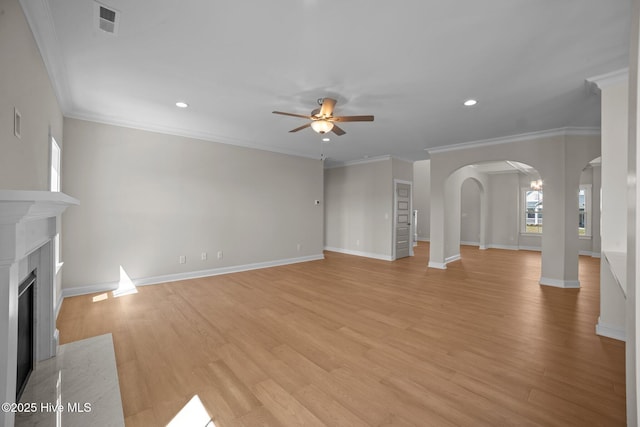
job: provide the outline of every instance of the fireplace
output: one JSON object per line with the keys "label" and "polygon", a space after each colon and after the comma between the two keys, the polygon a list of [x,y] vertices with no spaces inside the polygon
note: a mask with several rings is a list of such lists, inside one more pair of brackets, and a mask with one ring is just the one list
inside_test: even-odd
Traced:
{"label": "fireplace", "polygon": [[[68,206],[80,204],[77,200],[64,194],[41,191],[26,191],[0,190],[0,402],[15,403],[18,392],[18,355],[22,334],[19,330],[20,309],[21,302],[32,309],[31,315],[25,315],[31,320],[32,337],[24,339],[24,343],[30,342],[32,347],[23,351],[30,352],[32,363],[50,358],[57,354],[57,331],[55,327],[55,316],[56,308],[59,303],[55,285],[58,267],[54,258],[54,238],[58,232],[58,218]],[[10,427],[14,426],[14,413],[3,411],[0,415],[0,425]],[[37,271],[37,279],[28,286],[21,286],[33,271]],[[28,299],[21,301],[19,296],[22,291],[30,295],[31,303]]]}
{"label": "fireplace", "polygon": [[32,371],[34,368],[34,326],[35,322],[34,315],[34,300],[36,276],[34,271],[19,285],[18,306],[17,354],[16,401],[19,401]]}

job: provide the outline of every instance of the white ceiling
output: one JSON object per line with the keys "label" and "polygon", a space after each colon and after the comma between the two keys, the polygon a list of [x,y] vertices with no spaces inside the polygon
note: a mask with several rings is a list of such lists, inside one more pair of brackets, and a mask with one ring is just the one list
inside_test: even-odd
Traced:
{"label": "white ceiling", "polygon": [[[259,0],[104,0],[104,4],[121,12],[118,36],[107,35],[94,27],[92,0],[21,0],[66,116],[80,118],[319,158],[322,151],[331,163],[385,155],[416,161],[429,157],[424,149],[563,127],[599,127],[599,97],[586,88],[584,79],[627,67],[631,0],[429,0],[382,1],[284,0],[270,2]],[[292,134],[287,131],[304,124],[304,120],[270,113],[276,110],[307,114],[316,107],[316,99],[327,96],[337,98],[337,115],[374,114],[373,123],[343,123],[346,136],[331,135],[331,142],[323,144],[311,128]],[[461,105],[466,98],[478,98],[479,104],[472,108]],[[174,107],[177,100],[185,100],[191,106],[184,111]]]}

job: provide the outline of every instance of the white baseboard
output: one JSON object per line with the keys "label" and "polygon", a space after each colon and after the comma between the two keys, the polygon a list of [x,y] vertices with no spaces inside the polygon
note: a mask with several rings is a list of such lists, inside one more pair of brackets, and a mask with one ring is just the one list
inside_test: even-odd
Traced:
{"label": "white baseboard", "polygon": [[[271,261],[218,268],[212,269],[189,272],[172,274],[145,278],[132,279],[132,283],[136,286],[144,286],[177,281],[227,274],[252,270],[292,264],[324,259],[324,254],[315,255]],[[107,292],[116,290],[119,286],[119,282],[115,282],[63,289],[62,296],[67,297],[102,292]]]}
{"label": "white baseboard", "polygon": [[445,264],[456,261],[461,259],[461,255],[459,253],[454,255],[445,258]]}
{"label": "white baseboard", "polygon": [[580,288],[580,282],[577,280],[566,280],[554,279],[545,277],[541,277],[539,283],[539,284],[549,286],[561,288]]}
{"label": "white baseboard", "polygon": [[518,246],[517,250],[523,250],[540,252],[542,251],[541,247],[537,246]]}
{"label": "white baseboard", "polygon": [[460,243],[461,245],[472,246],[480,247],[480,243],[479,242],[465,241],[461,241]]}
{"label": "white baseboard", "polygon": [[342,248],[330,247],[324,246],[324,250],[328,251],[341,253],[345,254],[358,256],[388,261],[393,261],[393,258],[391,256],[368,252],[351,250]]}
{"label": "white baseboard", "polygon": [[324,259],[324,254],[285,259],[256,263],[233,266],[183,273],[172,274],[141,279],[131,280],[137,286],[143,286],[169,282],[221,275],[258,269],[266,268],[299,263]]}
{"label": "white baseboard", "polygon": [[54,308],[54,318],[57,320],[62,304],[64,297],[62,292],[61,292],[56,303],[56,305]]}
{"label": "white baseboard", "polygon": [[419,241],[426,242],[430,242],[430,238],[428,237],[420,237],[419,235],[418,240]]}
{"label": "white baseboard", "polygon": [[596,325],[596,334],[602,336],[622,341],[626,341],[626,334],[625,330],[602,322],[600,318],[598,318],[598,322]]}
{"label": "white baseboard", "polygon": [[488,247],[486,248],[493,249],[512,250],[519,250],[519,247],[514,245],[491,244],[490,244],[486,246]]}
{"label": "white baseboard", "polygon": [[114,282],[112,283],[105,283],[62,289],[62,297],[64,298],[95,293],[113,291],[119,288],[119,283]]}
{"label": "white baseboard", "polygon": [[593,258],[601,258],[601,254],[599,252],[595,252],[583,250],[579,250],[579,255],[592,257]]}
{"label": "white baseboard", "polygon": [[430,268],[442,269],[443,270],[447,269],[446,264],[447,263],[440,263],[429,261],[428,266]]}
{"label": "white baseboard", "polygon": [[461,258],[460,254],[456,254],[449,257],[445,258],[444,263],[435,262],[433,261],[429,261],[428,266],[430,268],[440,269],[444,270],[447,269],[447,264],[461,259]]}

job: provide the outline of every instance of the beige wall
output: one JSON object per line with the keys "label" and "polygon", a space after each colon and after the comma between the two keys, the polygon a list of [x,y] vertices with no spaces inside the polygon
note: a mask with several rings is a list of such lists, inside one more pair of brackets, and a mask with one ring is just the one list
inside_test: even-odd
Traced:
{"label": "beige wall", "polygon": [[[490,247],[518,249],[520,231],[519,230],[519,214],[520,210],[519,203],[519,194],[520,190],[519,179],[519,174],[515,173],[503,173],[489,175],[489,183],[490,227],[491,231],[489,239]],[[540,246],[540,237],[535,237],[538,246]]]}
{"label": "beige wall", "polygon": [[481,189],[478,183],[473,179],[467,179],[462,183],[461,194],[461,214],[460,239],[462,244],[469,244],[479,246],[480,241],[481,199]]}
{"label": "beige wall", "polygon": [[[60,145],[62,145],[62,135],[63,119],[39,51],[21,8],[17,0],[0,0],[0,106],[0,188],[15,190],[47,190],[49,185],[49,129]],[[22,117],[22,136],[20,140],[14,136],[14,108],[18,109]]]}
{"label": "beige wall", "polygon": [[325,172],[325,247],[377,258],[390,259],[392,255],[392,223],[393,193],[392,162],[390,158],[389,159],[328,169]]}
{"label": "beige wall", "polygon": [[[309,256],[322,255],[322,205],[315,205],[313,201],[323,199],[323,167],[320,161],[192,139],[66,118],[63,185],[67,193],[79,199],[82,205],[68,210],[63,219],[64,288],[118,282],[120,265],[132,279],[138,279]],[[177,263],[180,255],[186,256],[186,264]],[[201,261],[201,252],[207,252],[208,260]],[[223,251],[223,260],[217,260],[217,251]]]}
{"label": "beige wall", "polygon": [[410,162],[398,159],[393,158],[391,159],[392,165],[392,171],[393,179],[411,182],[413,181],[413,162]]}
{"label": "beige wall", "polygon": [[627,218],[627,195],[626,191],[627,176],[628,114],[628,85],[625,81],[608,86],[602,90],[602,119],[603,123],[602,132],[602,139],[607,142],[602,144],[602,188],[607,190],[602,193],[602,251],[610,251],[627,252],[627,236],[626,232]]}
{"label": "beige wall", "polygon": [[430,160],[414,161],[413,168],[414,181],[413,190],[413,203],[414,209],[418,210],[417,232],[419,240],[429,240],[430,234],[430,186],[429,182],[430,176]]}

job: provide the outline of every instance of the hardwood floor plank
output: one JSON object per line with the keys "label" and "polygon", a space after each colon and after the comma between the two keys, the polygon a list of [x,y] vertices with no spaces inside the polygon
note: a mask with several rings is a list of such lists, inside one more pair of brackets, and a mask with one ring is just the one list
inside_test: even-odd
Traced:
{"label": "hardwood floor plank", "polygon": [[281,422],[285,425],[292,426],[324,427],[326,425],[321,421],[296,399],[279,386],[277,383],[270,379],[257,384],[254,388],[254,392],[267,409]]}
{"label": "hardwood floor plank", "polygon": [[62,344],[110,331],[113,337],[126,425],[166,425],[196,394],[218,427],[293,426],[460,426],[621,426],[625,425],[625,343],[594,335],[599,312],[599,260],[580,256],[580,290],[539,286],[540,252],[483,250],[461,246],[462,260],[450,263],[445,270],[427,269],[429,244],[420,243],[412,257],[390,262],[326,252],[324,260],[138,288],[139,293],[115,298],[111,293],[65,298],[57,322]]}
{"label": "hardwood floor plank", "polygon": [[219,390],[236,417],[240,417],[248,413],[253,409],[262,405],[249,389],[233,372],[224,362],[219,361],[208,364],[208,382]]}
{"label": "hardwood floor plank", "polygon": [[264,406],[255,409],[250,412],[242,417],[238,419],[239,426],[244,427],[284,427],[284,425],[277,420]]}
{"label": "hardwood floor plank", "polygon": [[368,427],[367,423],[355,415],[330,396],[312,384],[298,391],[295,395],[296,399],[302,403],[306,407],[318,418],[328,426],[337,427],[343,426],[346,427]]}

